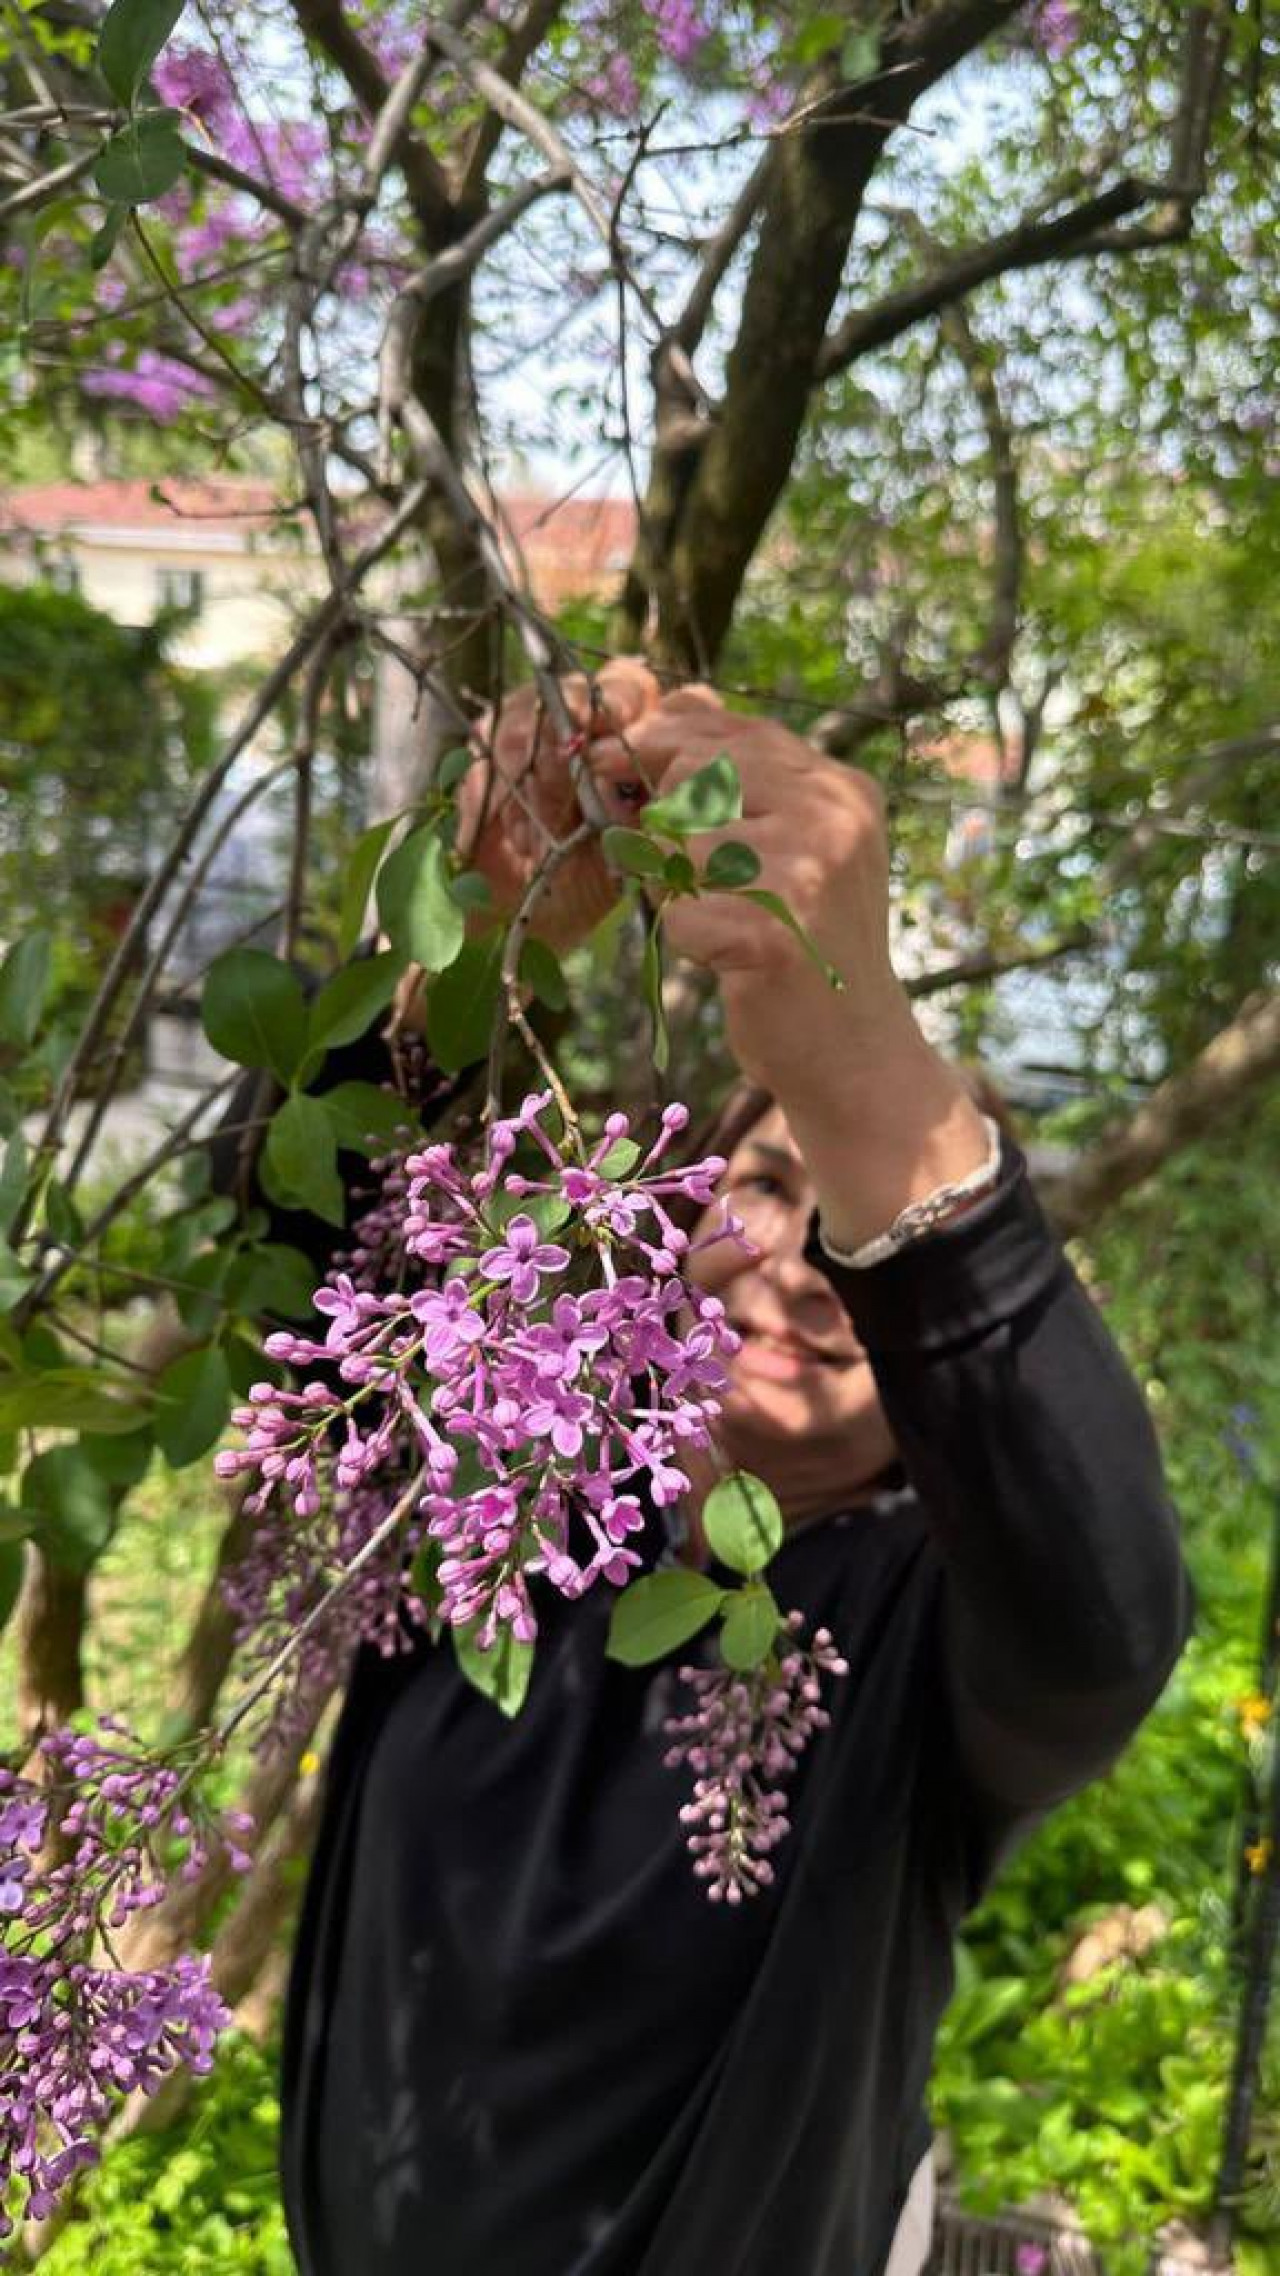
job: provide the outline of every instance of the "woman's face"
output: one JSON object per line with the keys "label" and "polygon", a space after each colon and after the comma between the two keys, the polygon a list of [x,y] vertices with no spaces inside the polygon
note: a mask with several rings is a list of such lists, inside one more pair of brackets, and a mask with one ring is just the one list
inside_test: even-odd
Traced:
{"label": "woman's face", "polygon": [[[822,1273],[807,1262],[803,1254],[815,1201],[814,1190],[780,1109],[772,1106],[741,1140],[730,1158],[719,1191],[759,1252],[749,1258],[732,1242],[724,1240],[691,1258],[691,1276],[699,1287],[720,1297],[743,1345],[730,1366],[730,1383],[718,1435],[727,1459],[766,1478],[791,1521],[835,1510],[894,1459],[895,1449],[870,1365],[841,1302]],[[712,1230],[718,1213],[713,1206],[699,1221],[692,1238]]]}

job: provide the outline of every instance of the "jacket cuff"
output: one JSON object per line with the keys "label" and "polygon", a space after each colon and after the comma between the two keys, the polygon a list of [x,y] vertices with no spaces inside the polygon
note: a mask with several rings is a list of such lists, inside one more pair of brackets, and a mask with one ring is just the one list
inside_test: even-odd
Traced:
{"label": "jacket cuff", "polygon": [[1021,1150],[1007,1137],[1002,1141],[1000,1183],[968,1211],[913,1241],[880,1264],[861,1270],[838,1264],[822,1249],[815,1212],[805,1249],[806,1260],[825,1275],[850,1314],[859,1337],[869,1351],[938,1352],[975,1341],[1039,1303],[1071,1274],[1066,1258],[1032,1190]]}

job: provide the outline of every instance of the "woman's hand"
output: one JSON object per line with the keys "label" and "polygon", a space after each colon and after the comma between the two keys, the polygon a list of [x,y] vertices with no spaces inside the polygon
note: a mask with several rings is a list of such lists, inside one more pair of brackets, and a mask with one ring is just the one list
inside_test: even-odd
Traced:
{"label": "woman's hand", "polygon": [[[568,751],[554,733],[535,684],[518,687],[476,730],[477,757],[460,787],[458,845],[464,859],[487,878],[497,910],[509,916],[517,909],[551,841],[569,836],[582,818]],[[639,765],[628,748],[633,730],[657,709],[662,693],[657,679],[638,657],[607,662],[593,684],[577,674],[561,682],[567,710],[585,740],[582,753],[609,822],[631,823],[658,779]],[[592,837],[555,869],[534,908],[530,930],[560,953],[578,945],[603,920],[618,897],[618,885],[606,867],[597,837]]]}
{"label": "woman's hand", "polygon": [[[828,757],[774,721],[730,713],[709,689],[693,686],[674,693],[638,720],[627,736],[631,763],[668,792],[723,752],[734,761],[744,791],[742,820],[689,836],[684,847],[700,871],[716,846],[732,840],[751,846],[761,864],[757,885],[778,894],[842,984],[837,991],[782,920],[736,893],[714,892],[670,902],[664,920],[670,946],[716,973],[724,1003],[729,1040],[741,1069],[777,1097],[813,1177],[827,1231],[836,1244],[853,1248],[886,1229],[903,1207],[981,1166],[988,1146],[982,1120],[959,1079],[924,1039],[891,962],[889,946],[889,854],[881,793],[872,778]],[[615,746],[600,745],[601,763],[616,764]]]}
{"label": "woman's hand", "polygon": [[[797,937],[773,914],[735,893],[711,892],[669,903],[664,928],[672,949],[713,970],[720,983],[734,1052],[744,1072],[784,1097],[805,1087],[816,1062],[839,1044],[845,1055],[863,1045],[879,1059],[887,1038],[917,1032],[889,954],[889,859],[881,793],[874,779],[828,757],[774,720],[731,713],[709,689],[691,685],[670,695],[638,721],[628,736],[630,760],[668,793],[722,752],[734,762],[744,792],[742,821],[689,836],[685,849],[701,871],[716,847],[730,841],[747,844],[760,859],[758,886],[779,895],[844,985],[836,992]],[[598,746],[601,763],[617,766],[621,748],[609,740]]]}

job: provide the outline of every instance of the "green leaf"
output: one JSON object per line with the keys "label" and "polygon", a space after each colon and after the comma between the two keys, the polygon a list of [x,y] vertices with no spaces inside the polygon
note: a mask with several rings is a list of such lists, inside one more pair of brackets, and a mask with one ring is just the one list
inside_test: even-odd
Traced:
{"label": "green leaf", "polygon": [[508,1717],[517,1716],[524,1702],[532,1669],[534,1644],[515,1639],[507,1629],[501,1629],[489,1650],[481,1650],[476,1639],[481,1620],[464,1627],[451,1629],[459,1669],[479,1692],[488,1698]]}
{"label": "green leaf", "polygon": [[187,167],[187,152],[172,111],[159,111],[139,115],[109,140],[102,150],[94,170],[95,182],[106,199],[130,208],[158,199],[172,189]]}
{"label": "green leaf", "polygon": [[323,1277],[319,1269],[302,1251],[287,1244],[268,1244],[244,1251],[235,1260],[226,1285],[227,1302],[236,1310],[253,1317],[266,1314],[289,1320],[307,1320],[313,1316],[313,1296]]}
{"label": "green leaf", "polygon": [[110,1541],[115,1528],[119,1497],[77,1445],[66,1445],[45,1451],[28,1465],[19,1488],[22,1505],[34,1517],[33,1536],[53,1563],[76,1574],[89,1571]]}
{"label": "green leaf", "polygon": [[601,833],[601,847],[607,862],[616,870],[635,877],[661,879],[667,857],[664,850],[641,832],[618,826],[609,826]]}
{"label": "green leaf", "polygon": [[446,853],[436,829],[428,825],[412,833],[384,863],[377,880],[378,909],[384,929],[399,953],[432,974],[445,970],[459,954],[465,939],[465,916],[450,889],[450,875]]}
{"label": "green leaf", "polygon": [[667,854],[663,866],[663,882],[670,893],[681,894],[695,892],[699,882],[696,866],[690,856],[682,851]]}
{"label": "green leaf", "polygon": [[143,1410],[115,1397],[105,1386],[101,1369],[67,1367],[46,1369],[30,1374],[7,1370],[0,1374],[0,1432],[25,1428],[54,1428],[116,1433],[136,1430],[144,1419]]}
{"label": "green leaf", "polygon": [[493,906],[493,894],[489,881],[480,871],[472,869],[460,872],[452,877],[450,887],[453,897],[464,910],[486,911]]}
{"label": "green leaf", "polygon": [[56,1179],[50,1179],[45,1189],[44,1206],[47,1227],[54,1239],[64,1246],[75,1247],[82,1241],[84,1232],[83,1220],[75,1203]]}
{"label": "green leaf", "polygon": [[729,756],[722,752],[666,795],[648,804],[643,811],[645,831],[681,838],[701,830],[723,826],[742,818],[743,794],[737,767]]}
{"label": "green leaf", "polygon": [[393,951],[358,960],[333,975],[320,989],[311,1003],[308,1024],[308,1046],[310,1051],[335,1049],[364,1037],[374,1019],[390,1004],[403,965]]}
{"label": "green leaf", "polygon": [[90,268],[96,272],[102,270],[110,260],[129,215],[129,207],[120,203],[113,203],[108,206],[104,220],[90,241],[89,252]]}
{"label": "green leaf", "polygon": [[336,1166],[337,1139],[333,1121],[321,1102],[302,1094],[287,1099],[274,1115],[268,1127],[262,1160],[269,1195],[283,1206],[305,1209],[340,1228],[345,1224],[345,1191]]}
{"label": "green leaf", "polygon": [[468,772],[476,755],[466,746],[458,746],[444,753],[435,772],[433,787],[443,793],[451,792]]}
{"label": "green leaf", "polygon": [[0,1497],[0,1543],[20,1542],[30,1537],[35,1527],[35,1513],[24,1509],[12,1499]]}
{"label": "green leaf", "polygon": [[0,1632],[6,1626],[16,1606],[22,1587],[25,1570],[26,1553],[21,1540],[0,1540]]}
{"label": "green leaf", "polygon": [[30,1269],[23,1264],[8,1245],[0,1243],[0,1313],[13,1308],[27,1292],[32,1283],[33,1275]]}
{"label": "green leaf", "polygon": [[725,1611],[719,1640],[722,1658],[728,1667],[738,1672],[746,1672],[761,1665],[768,1657],[782,1624],[782,1616],[772,1592],[762,1584],[754,1584],[733,1593]]}
{"label": "green leaf", "polygon": [[361,936],[368,902],[374,879],[388,839],[395,826],[395,816],[373,826],[358,839],[348,862],[344,879],[338,924],[337,946],[339,955],[344,961],[351,956]]}
{"label": "green leaf", "polygon": [[485,1057],[488,1050],[501,989],[501,966],[505,935],[497,931],[467,942],[447,970],[433,978],[426,996],[426,1038],[434,1063],[445,1073],[455,1073]]}
{"label": "green leaf", "polygon": [[223,1290],[235,1253],[224,1248],[203,1250],[185,1263],[179,1276],[182,1285],[174,1291],[175,1305],[183,1325],[191,1335],[204,1339],[215,1329],[224,1309]]}
{"label": "green leaf", "polygon": [[485,1223],[498,1232],[502,1232],[515,1216],[526,1215],[532,1219],[542,1239],[552,1239],[573,1217],[573,1207],[556,1194],[515,1195],[499,1189],[485,1204]]}
{"label": "green leaf", "polygon": [[443,1598],[443,1588],[439,1578],[439,1567],[443,1554],[443,1544],[428,1538],[418,1549],[412,1561],[407,1578],[409,1588],[424,1606],[430,1618],[438,1618]]}
{"label": "green leaf", "polygon": [[743,842],[729,841],[713,849],[705,866],[702,881],[707,887],[718,890],[735,890],[752,883],[759,876],[762,864],[753,848]]}
{"label": "green leaf", "polygon": [[231,1403],[231,1384],[225,1356],[217,1346],[209,1345],[182,1355],[164,1370],[158,1381],[154,1438],[170,1467],[180,1469],[199,1459],[215,1444],[227,1421]]}
{"label": "green leaf", "polygon": [[367,1082],[351,1081],[338,1085],[315,1099],[329,1119],[339,1149],[357,1151],[371,1157],[384,1153],[402,1131],[417,1126],[418,1119],[413,1109],[399,1095]]}
{"label": "green leaf", "polygon": [[0,963],[0,1042],[25,1049],[33,1041],[42,1017],[52,972],[52,935],[43,929],[25,935],[13,943]]}
{"label": "green leaf", "polygon": [[25,1193],[28,1173],[28,1153],[23,1132],[19,1129],[8,1139],[0,1167],[0,1234],[7,1235]]}
{"label": "green leaf", "polygon": [[777,893],[767,889],[747,887],[742,889],[742,897],[773,913],[792,932],[834,991],[843,992],[845,983],[835,967],[829,963],[804,927]]}
{"label": "green leaf", "polygon": [[717,1483],[707,1497],[702,1512],[702,1525],[711,1550],[721,1563],[748,1577],[763,1570],[782,1543],[784,1527],[780,1508],[771,1490],[759,1478],[740,1470]]}
{"label": "green leaf", "polygon": [[616,1180],[625,1179],[641,1160],[641,1147],[631,1138],[620,1138],[613,1143],[597,1165],[600,1175]]}
{"label": "green leaf", "polygon": [[846,82],[857,83],[876,75],[880,66],[880,43],[876,32],[868,27],[853,31],[846,40],[841,53],[841,70]]}
{"label": "green leaf", "polygon": [[148,1427],[117,1436],[90,1434],[82,1434],[79,1441],[80,1452],[106,1483],[125,1490],[139,1482],[149,1468],[154,1448],[153,1431]]}
{"label": "green leaf", "polygon": [[227,1363],[232,1392],[236,1399],[248,1399],[254,1384],[263,1381],[278,1384],[285,1380],[286,1372],[279,1364],[265,1358],[258,1343],[238,1333],[224,1336],[222,1346]]}
{"label": "green leaf", "polygon": [[102,23],[97,49],[97,64],[104,80],[121,105],[130,107],[181,17],[186,0],[114,0]]}
{"label": "green leaf", "polygon": [[606,1652],[608,1657],[630,1667],[643,1666],[662,1658],[695,1636],[720,1609],[725,1592],[704,1574],[685,1567],[675,1567],[648,1575],[628,1585],[615,1603],[611,1617]]}
{"label": "green leaf", "polygon": [[217,958],[206,977],[201,1006],[202,1025],[209,1042],[220,1055],[242,1066],[269,1070],[287,1087],[309,1046],[308,1012],[299,978],[284,962],[262,950],[238,947]]}
{"label": "green leaf", "polygon": [[669,1062],[670,1046],[662,990],[662,971],[659,922],[655,919],[647,930],[642,959],[642,985],[653,1023],[653,1056],[655,1068],[661,1073],[665,1071]]}
{"label": "green leaf", "polygon": [[531,989],[540,1002],[553,1011],[563,1011],[570,1001],[564,971],[553,951],[538,938],[527,938],[521,950],[518,971],[520,980]]}

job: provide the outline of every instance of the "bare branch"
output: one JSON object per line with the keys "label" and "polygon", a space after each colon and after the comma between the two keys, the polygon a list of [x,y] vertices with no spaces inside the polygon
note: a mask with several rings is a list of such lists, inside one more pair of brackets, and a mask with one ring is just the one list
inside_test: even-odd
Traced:
{"label": "bare branch", "polygon": [[[393,91],[374,54],[353,27],[337,0],[290,0],[300,28],[324,51],[346,82],[368,117],[375,122],[385,109]],[[447,178],[426,142],[406,128],[401,134],[394,154],[402,170],[413,207],[429,243],[447,242],[452,220],[452,203]]]}
{"label": "bare branch", "polygon": [[96,147],[46,174],[40,175],[0,202],[0,224],[26,209],[41,206],[60,191],[87,175],[97,162],[99,151]]}
{"label": "bare branch", "polygon": [[[1125,174],[1108,187],[1053,217],[1031,216],[981,244],[962,249],[931,272],[866,308],[854,311],[832,332],[818,360],[818,377],[825,380],[996,277],[1064,260],[1089,259],[1169,246],[1189,234],[1195,206],[1205,189],[1207,150],[1230,41],[1232,9],[1195,7],[1189,13],[1184,41],[1180,101],[1171,132],[1169,168],[1165,177],[1151,180]],[[1114,225],[1146,205],[1156,209],[1154,218],[1144,226],[1121,230]]]}
{"label": "bare branch", "polygon": [[[420,512],[430,487],[425,481],[415,485],[353,562],[347,579],[324,596],[303,623],[283,656],[263,681],[215,763],[205,775],[167,853],[139,900],[116,948],[55,1091],[33,1164],[32,1188],[39,1183],[38,1173],[55,1162],[66,1120],[85,1073],[94,1060],[112,1014],[152,920],[181,869],[204,820],[213,807],[228,776],[299,671],[342,619],[349,601],[371,569],[390,551]],[[9,1230],[14,1245],[21,1238],[27,1212],[23,1211]]]}
{"label": "bare branch", "polygon": [[[509,30],[496,67],[503,81],[517,87],[531,58],[563,10],[565,0],[529,0],[522,16]],[[484,198],[488,165],[498,144],[505,121],[495,108],[489,108],[478,124],[471,148],[462,165],[459,205],[465,212]]]}
{"label": "bare branch", "polygon": [[767,148],[745,181],[724,220],[703,251],[700,269],[679,317],[671,329],[670,337],[690,356],[696,351],[708,323],[718,288],[762,205],[773,160],[773,148]]}
{"label": "bare branch", "polygon": [[296,204],[263,175],[248,174],[215,151],[197,143],[188,143],[188,159],[195,170],[252,199],[261,207],[274,214],[293,231],[304,227],[309,218],[306,210]]}
{"label": "bare branch", "polygon": [[1185,1068],[1162,1083],[1126,1125],[1107,1136],[1048,1193],[1047,1206],[1058,1231],[1065,1237],[1079,1233],[1188,1144],[1218,1128],[1280,1071],[1280,995],[1261,990],[1248,998],[1232,1021]]}

